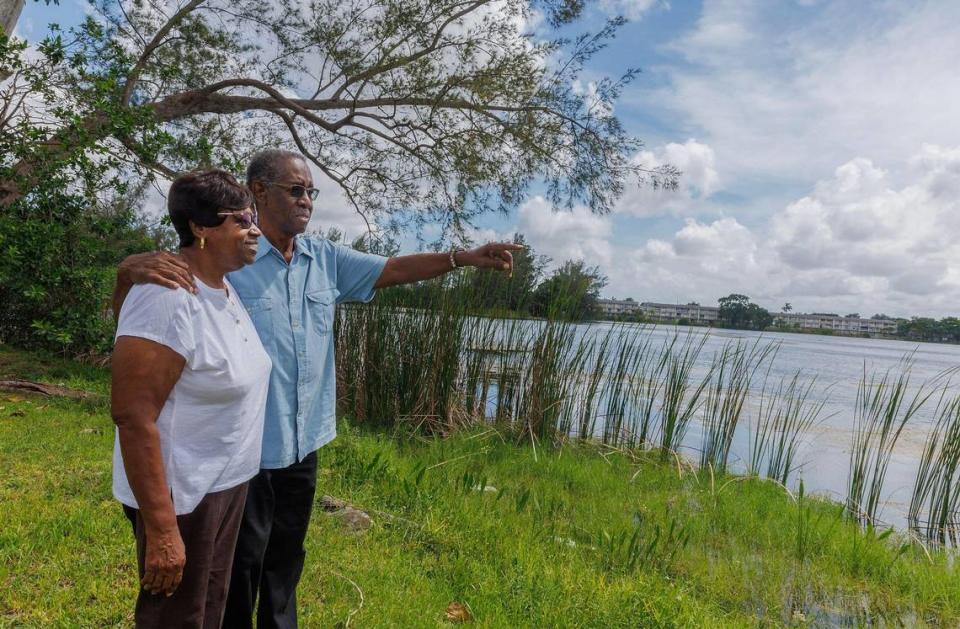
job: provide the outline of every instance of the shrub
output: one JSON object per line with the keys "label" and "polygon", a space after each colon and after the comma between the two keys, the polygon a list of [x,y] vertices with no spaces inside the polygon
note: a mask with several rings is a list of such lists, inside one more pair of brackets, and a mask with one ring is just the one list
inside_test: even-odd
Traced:
{"label": "shrub", "polygon": [[0,212],[0,321],[0,341],[28,348],[40,348],[74,354],[107,351],[112,341],[114,322],[108,306],[117,263],[126,255],[155,248],[156,244],[130,207],[98,207],[78,195],[52,193],[45,195],[32,195]]}

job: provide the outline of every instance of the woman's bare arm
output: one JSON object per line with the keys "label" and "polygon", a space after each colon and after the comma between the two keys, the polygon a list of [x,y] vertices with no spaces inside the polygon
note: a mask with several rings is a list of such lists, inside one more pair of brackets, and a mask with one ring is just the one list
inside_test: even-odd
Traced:
{"label": "woman's bare arm", "polygon": [[112,359],[112,394],[111,413],[118,430],[120,446],[127,478],[145,523],[146,542],[145,571],[140,585],[149,592],[171,595],[180,582],[185,561],[184,545],[180,536],[170,491],[167,485],[156,421],[185,364],[185,359],[175,351],[161,344],[138,337],[120,336],[116,343]]}

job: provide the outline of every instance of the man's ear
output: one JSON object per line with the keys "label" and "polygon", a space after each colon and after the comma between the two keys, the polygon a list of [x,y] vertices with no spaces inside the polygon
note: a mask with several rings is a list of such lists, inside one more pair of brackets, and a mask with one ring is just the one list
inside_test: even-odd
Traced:
{"label": "man's ear", "polygon": [[266,193],[266,186],[263,182],[258,180],[254,180],[249,187],[255,198],[255,202],[259,203]]}

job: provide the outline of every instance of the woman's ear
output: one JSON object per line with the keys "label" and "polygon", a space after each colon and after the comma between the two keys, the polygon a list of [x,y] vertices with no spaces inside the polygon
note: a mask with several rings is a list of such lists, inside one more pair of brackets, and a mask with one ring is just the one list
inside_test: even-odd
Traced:
{"label": "woman's ear", "polygon": [[196,240],[200,240],[201,238],[205,238],[208,228],[198,225],[192,221],[189,221],[189,225],[192,232]]}

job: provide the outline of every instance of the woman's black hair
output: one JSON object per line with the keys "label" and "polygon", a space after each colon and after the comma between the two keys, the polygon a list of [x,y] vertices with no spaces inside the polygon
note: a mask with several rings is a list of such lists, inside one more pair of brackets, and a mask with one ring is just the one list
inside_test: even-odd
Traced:
{"label": "woman's black hair", "polygon": [[167,205],[171,221],[180,239],[180,247],[189,247],[194,243],[195,237],[190,226],[190,221],[199,226],[216,227],[223,223],[225,216],[217,216],[221,212],[247,209],[253,205],[255,199],[249,189],[241,184],[229,172],[219,169],[208,169],[185,173],[174,180],[168,192]]}

